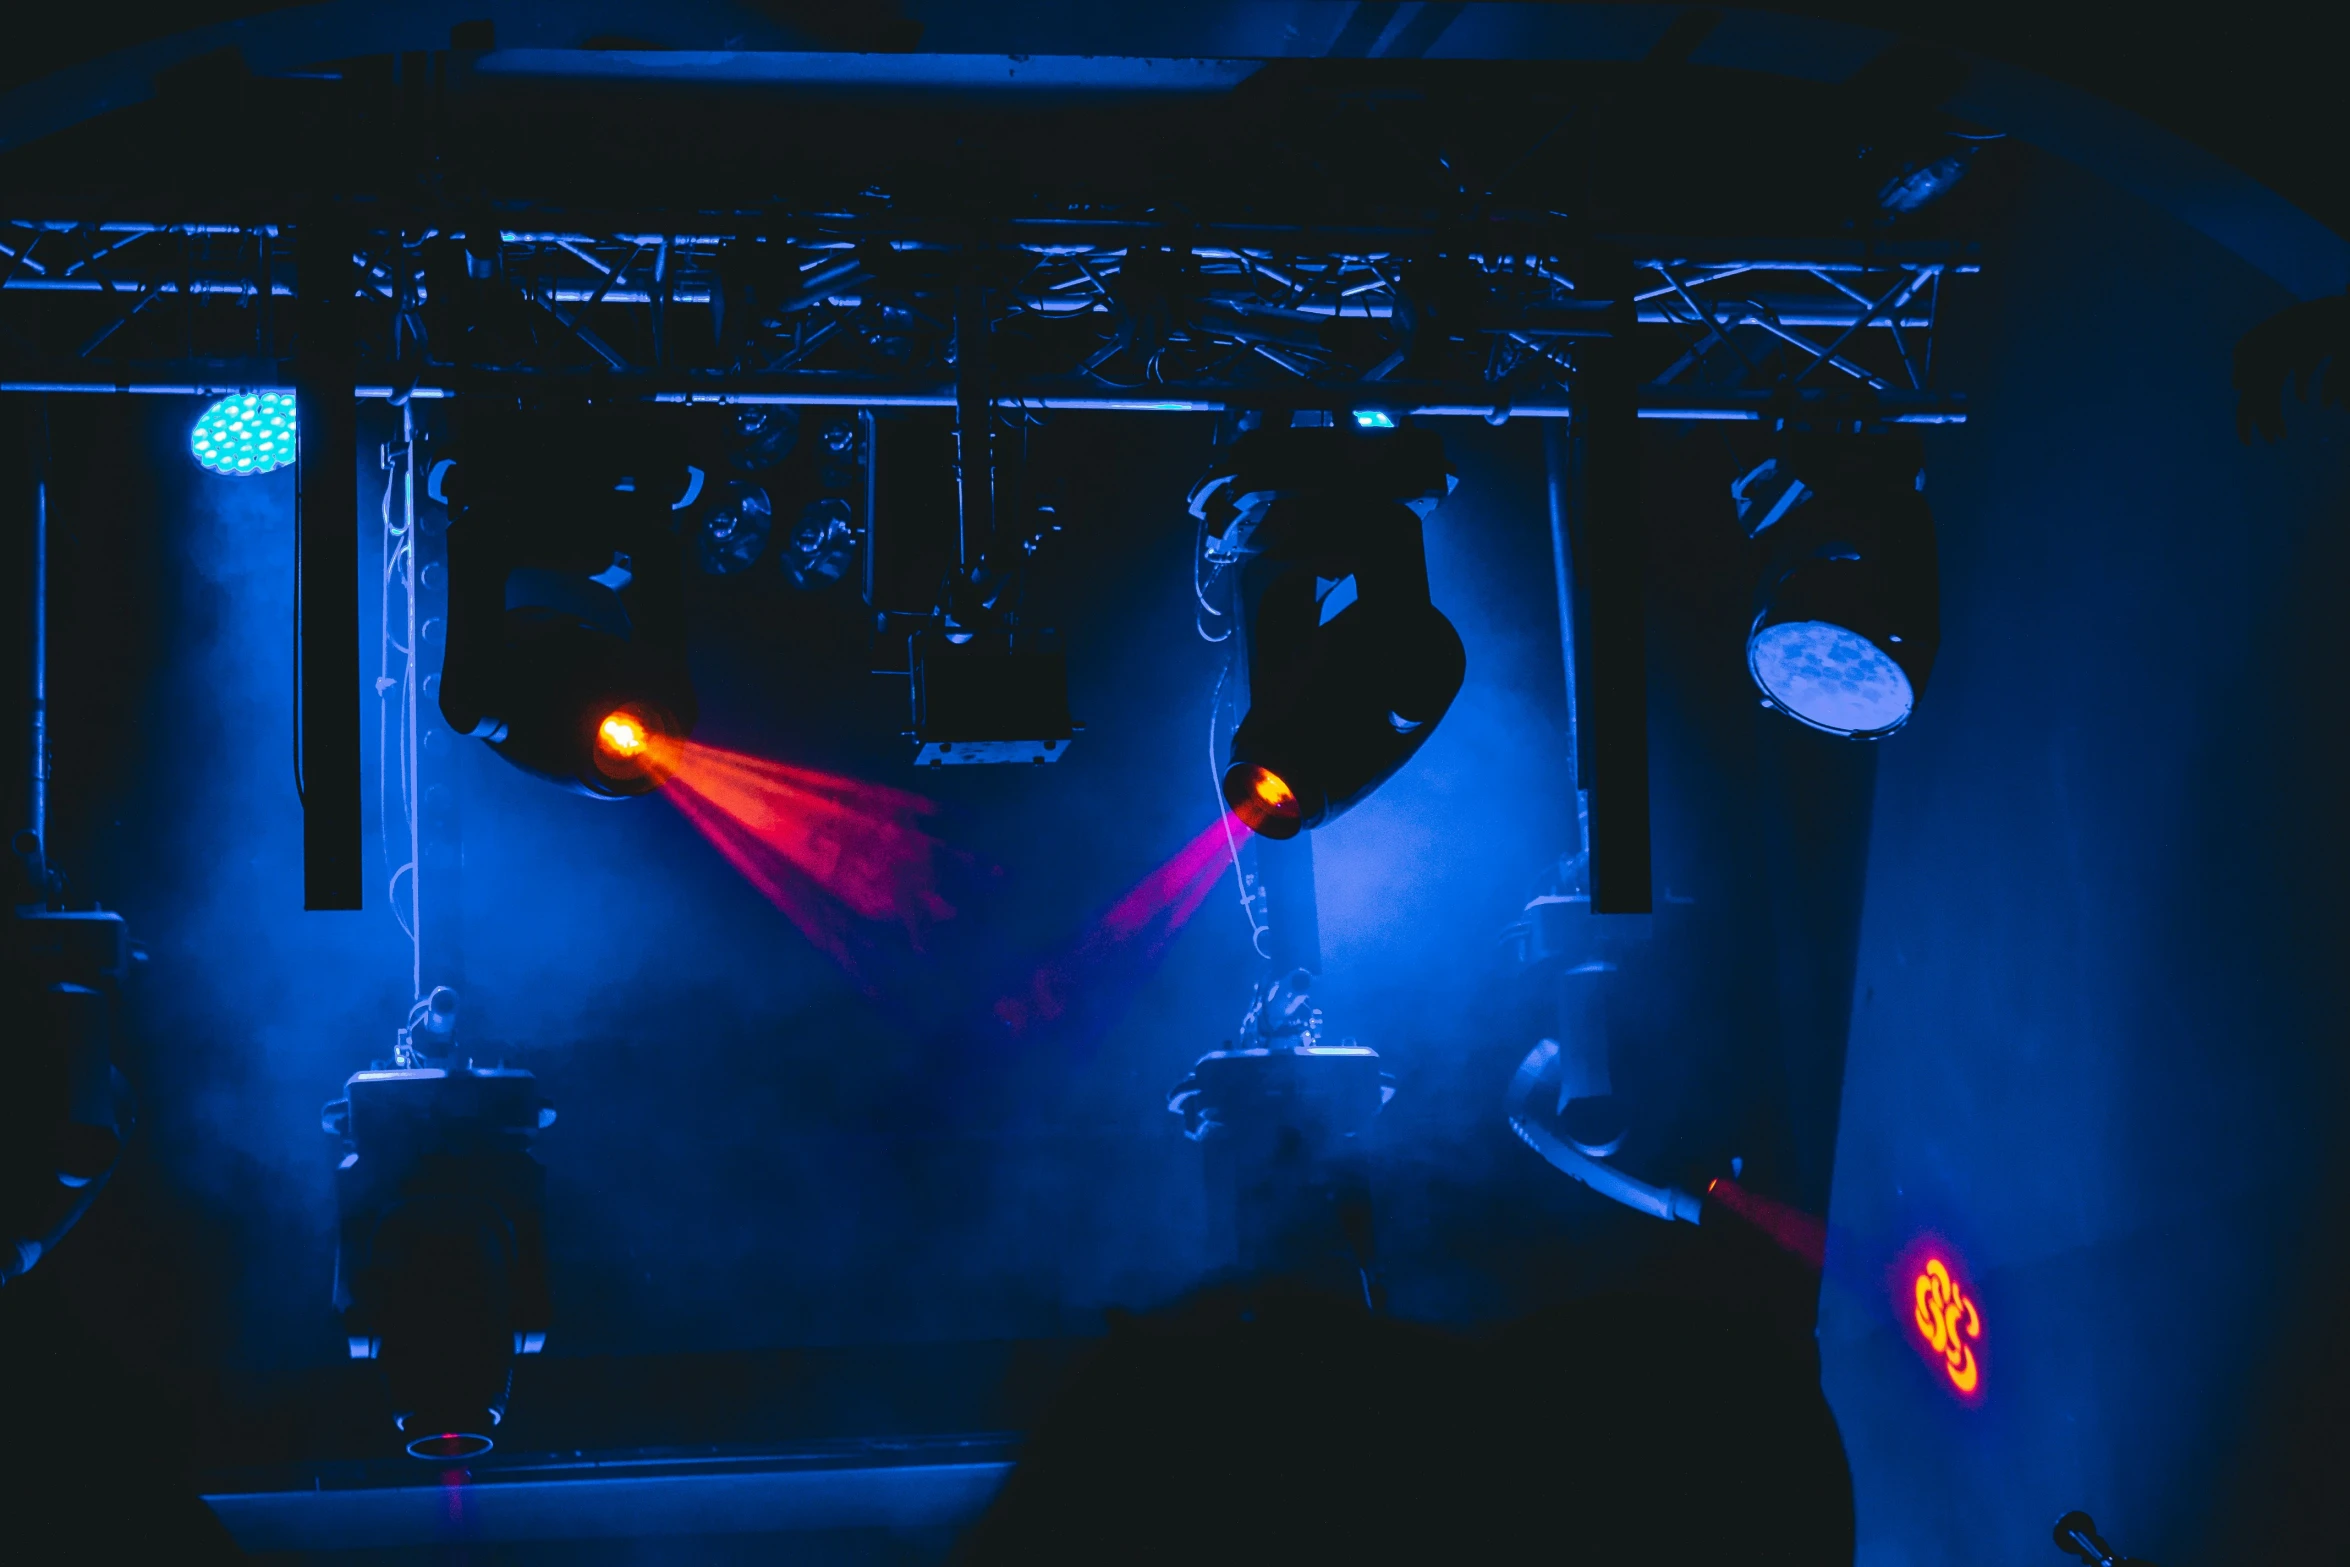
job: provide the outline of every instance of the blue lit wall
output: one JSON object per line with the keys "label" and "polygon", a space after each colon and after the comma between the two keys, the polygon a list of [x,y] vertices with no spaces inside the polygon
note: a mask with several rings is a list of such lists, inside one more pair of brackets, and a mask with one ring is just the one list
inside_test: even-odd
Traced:
{"label": "blue lit wall", "polygon": [[[2339,1462],[2341,1226],[2330,1167],[2342,1151],[2342,717],[2345,425],[2341,415],[2292,404],[2290,441],[2266,450],[2236,444],[2227,371],[2234,336],[2290,300],[2227,254],[2116,192],[2051,163],[2026,188],[1983,307],[1955,320],[1950,374],[1975,391],[1975,421],[1929,448],[1944,584],[1944,644],[1914,728],[1882,747],[1822,1322],[1827,1379],[1855,1465],[1866,1564],[2053,1561],[2047,1529],[2065,1508],[2085,1506],[2128,1553],[2164,1563],[2249,1561],[2292,1539],[2295,1559],[2339,1559]],[[1923,1232],[1941,1234],[1973,1270],[1985,1318],[1983,1403],[1963,1407],[1909,1346],[1882,1267]]]}

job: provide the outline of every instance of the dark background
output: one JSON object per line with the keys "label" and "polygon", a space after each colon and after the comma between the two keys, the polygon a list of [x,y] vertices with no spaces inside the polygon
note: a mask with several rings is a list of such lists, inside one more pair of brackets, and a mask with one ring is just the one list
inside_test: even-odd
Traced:
{"label": "dark background", "polygon": [[[2153,10],[2109,0],[1985,0],[1962,6],[1897,6],[1881,0],[1793,0],[1765,7],[1692,7],[1696,13],[1752,9],[1859,25],[2043,73],[2116,104],[2215,152],[2341,232],[2350,224],[2350,197],[2337,171],[2343,139],[2338,52],[2328,46],[2325,12],[2291,0],[2254,0]],[[1085,5],[1014,4],[946,12],[903,0],[762,0],[749,9],[799,46],[860,50],[973,46],[950,38],[961,29],[1084,26]],[[133,0],[102,10],[67,7],[34,8],[10,19],[9,48],[0,62],[0,91],[172,33],[286,8],[250,0]],[[1195,30],[1213,33],[1217,7],[1161,7],[1171,22],[1190,9]],[[624,33],[598,39],[609,48],[654,42]],[[1120,5],[1097,8],[1109,16],[1131,12]],[[1217,52],[1197,41],[1188,52]]]}

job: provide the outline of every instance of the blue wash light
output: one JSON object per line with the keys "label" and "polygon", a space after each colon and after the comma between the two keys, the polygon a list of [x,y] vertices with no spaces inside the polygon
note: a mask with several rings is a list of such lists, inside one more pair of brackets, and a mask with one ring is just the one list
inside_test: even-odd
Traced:
{"label": "blue wash light", "polygon": [[1773,624],[1754,633],[1748,647],[1749,668],[1757,685],[1789,715],[1816,729],[1841,736],[1873,737],[1891,732],[1906,723],[1914,704],[1914,691],[1907,675],[1887,652],[1844,626],[1810,620]]}
{"label": "blue wash light", "polygon": [[214,403],[197,422],[190,435],[190,451],[206,470],[235,477],[267,473],[292,463],[296,454],[296,409],[294,393],[273,391],[230,395]]}

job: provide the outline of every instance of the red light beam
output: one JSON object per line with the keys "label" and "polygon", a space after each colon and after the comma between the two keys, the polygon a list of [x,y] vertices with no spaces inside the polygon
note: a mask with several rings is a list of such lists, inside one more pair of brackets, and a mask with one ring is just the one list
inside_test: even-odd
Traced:
{"label": "red light beam", "polygon": [[1086,932],[1068,956],[1037,967],[1023,996],[1005,996],[995,1003],[995,1015],[1013,1033],[1022,1033],[1035,1024],[1056,1022],[1083,998],[1114,1005],[1118,994],[1132,989],[1204,902],[1228,868],[1235,845],[1249,834],[1247,827],[1229,817],[1212,824],[1113,903]]}
{"label": "red light beam", "polygon": [[871,994],[874,985],[864,970],[873,932],[863,927],[896,924],[916,952],[922,949],[926,928],[956,914],[937,888],[937,858],[943,846],[919,824],[936,806],[911,793],[688,742],[666,742],[658,766],[668,799],[744,878],[787,916],[810,942],[836,960]]}
{"label": "red light beam", "polygon": [[1721,1177],[1708,1183],[1706,1199],[1739,1218],[1817,1272],[1824,1268],[1827,1245],[1827,1226],[1825,1220],[1790,1205],[1746,1190],[1735,1181]]}
{"label": "red light beam", "polygon": [[1158,922],[1160,943],[1178,932],[1221,876],[1229,860],[1231,842],[1246,838],[1248,830],[1236,821],[1232,824],[1235,837],[1229,841],[1221,820],[1202,832],[1113,904],[1097,922],[1081,947],[1132,940]]}

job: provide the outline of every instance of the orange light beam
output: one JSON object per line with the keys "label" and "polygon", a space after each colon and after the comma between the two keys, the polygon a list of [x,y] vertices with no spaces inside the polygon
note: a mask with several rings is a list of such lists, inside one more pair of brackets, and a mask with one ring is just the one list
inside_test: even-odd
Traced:
{"label": "orange light beam", "polygon": [[1137,981],[1133,968],[1157,959],[1212,892],[1230,862],[1233,840],[1226,830],[1246,835],[1245,825],[1219,819],[1152,871],[1105,910],[1066,957],[1043,964],[1033,971],[1025,995],[1000,997],[993,1008],[997,1017],[1016,1034],[1034,1023],[1054,1022],[1070,1010],[1077,997],[1108,992],[1114,980]]}
{"label": "orange light beam", "polygon": [[1750,1192],[1731,1179],[1717,1178],[1708,1184],[1706,1196],[1818,1272],[1825,1268],[1827,1229],[1825,1220],[1788,1204]]}
{"label": "orange light beam", "polygon": [[919,952],[928,926],[953,917],[956,910],[936,889],[936,860],[944,847],[917,823],[937,808],[918,795],[685,741],[660,740],[652,764],[664,783],[663,792],[686,819],[815,945],[844,966],[870,994],[873,987],[857,956],[863,937],[857,926],[896,923]]}
{"label": "orange light beam", "polygon": [[762,845],[728,816],[689,792],[670,792],[672,804],[754,888],[785,914],[809,942],[839,963],[870,994],[873,988],[849,947],[840,905],[779,858],[762,852]]}

